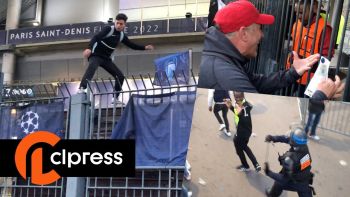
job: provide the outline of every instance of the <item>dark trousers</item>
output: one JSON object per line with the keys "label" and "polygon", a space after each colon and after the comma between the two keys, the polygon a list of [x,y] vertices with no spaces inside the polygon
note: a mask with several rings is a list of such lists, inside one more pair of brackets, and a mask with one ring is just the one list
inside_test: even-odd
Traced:
{"label": "dark trousers", "polygon": [[[80,84],[80,88],[87,88],[87,84],[88,80],[90,81],[95,73],[98,67],[99,66],[100,66],[110,74],[112,75],[115,80],[115,84],[114,88],[117,92],[121,91],[123,82],[124,80],[124,75],[112,61],[111,59],[102,58],[97,56],[91,56],[89,59],[89,65],[82,79]],[[116,97],[118,97],[119,93],[117,93]]]}
{"label": "dark trousers", "polygon": [[246,153],[249,158],[252,162],[255,167],[258,163],[254,155],[251,150],[248,146],[249,138],[247,139],[242,138],[238,137],[235,135],[233,139],[234,144],[236,151],[236,152],[240,159],[242,164],[245,168],[249,168],[249,166],[246,159],[244,152]]}
{"label": "dark trousers", "polygon": [[227,131],[229,131],[229,124],[227,116],[228,109],[226,105],[227,104],[215,104],[214,107],[213,111],[215,116],[216,116],[216,118],[220,124],[223,124],[223,122],[219,114],[220,111],[222,111],[222,116],[224,120],[224,121]]}
{"label": "dark trousers", "polygon": [[283,191],[284,190],[297,192],[299,197],[312,197],[312,191],[308,183],[298,183],[286,180],[284,179],[286,179],[282,174],[274,173],[273,173],[275,178],[277,178],[269,192],[268,196],[271,197],[276,197],[280,196]]}
{"label": "dark trousers", "polygon": [[310,129],[311,126],[311,134],[309,135],[315,135],[316,133],[316,129],[321,117],[322,113],[311,113],[309,112],[308,120],[306,125],[305,127],[305,131],[307,135]]}

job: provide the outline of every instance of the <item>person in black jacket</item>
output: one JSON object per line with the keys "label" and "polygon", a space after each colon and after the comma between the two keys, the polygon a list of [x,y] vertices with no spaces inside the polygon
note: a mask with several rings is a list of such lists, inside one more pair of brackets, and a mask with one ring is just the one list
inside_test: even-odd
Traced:
{"label": "person in black jacket", "polygon": [[247,162],[244,152],[245,152],[252,162],[256,170],[256,171],[260,171],[261,167],[257,161],[256,158],[251,150],[248,146],[249,139],[252,133],[252,122],[250,112],[252,109],[252,105],[244,99],[244,92],[234,92],[234,97],[236,102],[233,107],[230,100],[226,100],[226,104],[228,108],[232,110],[234,114],[236,126],[237,131],[233,139],[233,140],[237,155],[239,156],[241,163],[237,168],[238,170],[243,171],[249,171],[249,165]]}
{"label": "person in black jacket", "polygon": [[153,50],[154,47],[151,45],[144,46],[138,45],[130,41],[123,31],[126,25],[127,16],[121,13],[116,16],[116,20],[114,26],[106,26],[97,34],[90,41],[88,49],[84,49],[83,56],[86,58],[88,58],[89,64],[88,68],[85,73],[81,81],[80,86],[80,93],[84,92],[83,90],[87,88],[87,81],[91,80],[99,65],[103,68],[115,78],[115,86],[114,88],[117,92],[121,90],[124,79],[124,75],[116,65],[112,61],[111,56],[118,44],[121,42],[130,48],[137,50]]}
{"label": "person in black jacket", "polygon": [[290,144],[290,148],[288,151],[278,158],[280,163],[282,167],[281,171],[277,173],[271,171],[268,163],[265,163],[265,167],[264,170],[267,176],[275,180],[274,184],[270,190],[266,190],[266,195],[269,197],[276,197],[280,196],[283,190],[294,191],[298,193],[299,197],[311,197],[312,195],[313,187],[311,187],[313,180],[313,174],[311,171],[311,164],[312,160],[307,144],[307,137],[305,132],[300,128],[296,128],[292,130],[289,136],[277,136],[267,135],[265,139],[266,142],[280,142]]}
{"label": "person in black jacket", "polygon": [[309,107],[308,105],[309,114],[307,123],[304,129],[307,135],[311,126],[311,132],[309,136],[313,139],[315,140],[319,140],[320,139],[319,136],[316,135],[316,129],[319,122],[322,114],[325,109],[325,106],[324,101],[320,100],[322,101],[313,98],[309,99]]}

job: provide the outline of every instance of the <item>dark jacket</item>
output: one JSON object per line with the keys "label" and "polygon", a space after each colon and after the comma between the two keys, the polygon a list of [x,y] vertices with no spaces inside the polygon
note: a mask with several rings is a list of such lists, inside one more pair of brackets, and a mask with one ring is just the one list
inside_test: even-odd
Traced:
{"label": "dark jacket", "polygon": [[200,67],[200,70],[198,87],[203,88],[229,90],[257,93],[273,93],[282,88],[287,87],[295,82],[300,78],[294,68],[286,71],[281,71],[273,73],[268,76],[265,76],[261,74],[252,74],[245,66],[249,60],[241,55],[239,51],[235,48],[226,36],[214,27],[208,29],[205,37],[204,46]]}
{"label": "dark jacket", "polygon": [[[305,145],[295,148],[296,147],[291,147],[288,151],[278,158],[281,166],[282,166],[282,169],[280,173],[284,175],[285,181],[290,181],[302,183],[309,183],[309,182],[312,177],[311,168],[312,159],[307,145]],[[272,141],[275,142],[287,143],[288,145],[290,142],[290,138],[287,136],[272,136]],[[267,174],[267,175],[276,180],[275,177],[276,178],[274,173],[269,174]]]}
{"label": "dark jacket", "polygon": [[[121,32],[116,30],[114,26],[105,26],[98,34],[94,35],[89,44],[89,49],[91,49],[92,53],[90,57],[93,56],[98,56],[100,57],[109,59],[111,55],[119,43],[121,38]],[[130,41],[125,33],[123,33],[121,42],[123,43],[130,48],[134,49],[135,50],[145,50],[145,46],[138,45]],[[112,33],[112,29],[113,27],[113,31]]]}
{"label": "dark jacket", "polygon": [[[250,113],[253,107],[252,106],[249,102],[245,101],[243,104],[243,107],[239,114],[238,113],[239,121],[237,127],[237,132],[236,134],[238,138],[243,139],[249,139],[252,133],[252,124],[251,115]],[[235,113],[233,105],[230,109]]]}
{"label": "dark jacket", "polygon": [[230,99],[231,101],[230,97],[229,92],[224,90],[215,90],[214,93],[214,100],[216,103],[221,102],[221,104],[224,100],[225,99]]}
{"label": "dark jacket", "polygon": [[320,114],[324,111],[325,107],[324,101],[322,99],[321,101],[313,98],[312,98],[310,99],[309,100],[309,105],[308,109],[310,113],[319,114]]}

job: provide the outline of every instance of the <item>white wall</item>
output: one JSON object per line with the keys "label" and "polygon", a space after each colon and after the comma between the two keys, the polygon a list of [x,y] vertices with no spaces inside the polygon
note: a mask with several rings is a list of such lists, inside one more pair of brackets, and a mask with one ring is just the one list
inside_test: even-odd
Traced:
{"label": "white wall", "polygon": [[110,18],[114,19],[119,10],[119,0],[46,0],[43,8],[44,12],[43,19],[43,25],[45,26],[65,24],[78,23],[91,22],[102,21],[106,22]]}

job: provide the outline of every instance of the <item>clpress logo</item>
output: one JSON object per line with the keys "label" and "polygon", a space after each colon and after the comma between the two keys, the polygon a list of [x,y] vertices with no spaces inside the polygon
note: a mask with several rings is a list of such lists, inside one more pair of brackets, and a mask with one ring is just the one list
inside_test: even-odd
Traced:
{"label": "clpress logo", "polygon": [[[45,143],[50,145],[53,147],[60,141],[59,137],[52,133],[44,131],[37,131],[25,137],[18,145],[15,154],[15,163],[17,168],[20,175],[25,179],[27,178],[27,155],[30,148],[34,145],[40,143]],[[60,176],[55,170],[51,170],[47,173],[43,173],[43,148],[36,148],[30,156],[31,166],[31,179],[32,183],[37,184],[49,184],[54,182],[60,178]]]}
{"label": "clpress logo", "polygon": [[0,177],[10,177],[14,176],[21,177],[26,180],[29,176],[32,184],[44,185],[53,183],[62,177],[89,177],[87,176],[102,177],[110,176],[117,177],[135,176],[135,140],[63,140],[53,133],[46,131],[38,131],[28,135],[21,140],[0,140]]}

